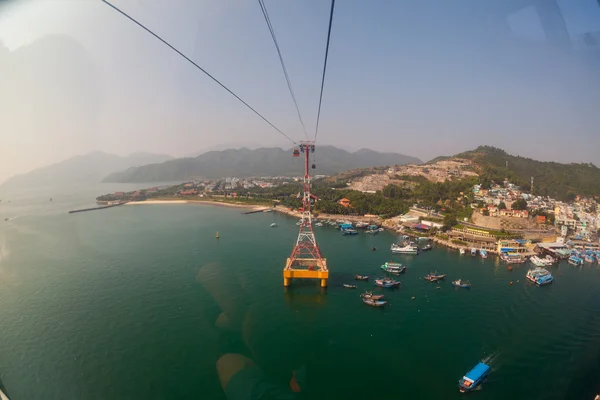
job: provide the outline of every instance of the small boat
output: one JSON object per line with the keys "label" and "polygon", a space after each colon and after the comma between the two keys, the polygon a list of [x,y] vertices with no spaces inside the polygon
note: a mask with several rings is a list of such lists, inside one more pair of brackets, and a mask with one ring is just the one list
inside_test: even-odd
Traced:
{"label": "small boat", "polygon": [[376,300],[368,298],[362,298],[363,303],[369,305],[369,306],[380,307],[384,306],[387,302],[387,301]]}
{"label": "small boat", "polygon": [[380,300],[385,297],[384,296],[383,294],[379,295],[375,295],[371,292],[364,292],[366,293],[362,293],[361,296],[362,298],[366,298],[374,300]]}
{"label": "small boat", "polygon": [[446,276],[446,274],[442,274],[438,275],[437,273],[430,273],[425,276],[424,279],[430,282],[436,282],[440,280],[443,280]]}
{"label": "small boat", "polygon": [[423,251],[428,251],[432,250],[432,248],[431,244],[427,244],[427,245],[421,248],[420,250]]}
{"label": "small boat", "polygon": [[356,224],[356,228],[361,229],[365,229],[369,227],[369,224],[365,222],[357,222]]}
{"label": "small boat", "polygon": [[486,250],[484,249],[480,249],[479,251],[480,257],[484,259],[488,257],[488,254]]}
{"label": "small boat", "polygon": [[406,271],[406,267],[399,263],[389,262],[387,262],[381,266],[381,269],[388,273],[397,274],[403,273]]}
{"label": "small boat", "polygon": [[344,284],[342,285],[346,288],[356,289],[358,287],[355,285],[348,284]]}
{"label": "small boat", "polygon": [[452,285],[456,287],[463,288],[471,288],[471,283],[468,281],[463,281],[460,279],[457,280],[452,282]]}
{"label": "small boat", "polygon": [[474,390],[477,386],[481,384],[483,380],[487,377],[491,371],[491,367],[480,361],[476,366],[465,375],[459,382],[459,389],[461,393],[468,392]]}
{"label": "small boat", "polygon": [[402,246],[401,246],[397,244],[392,244],[390,249],[392,253],[397,254],[409,254],[414,255],[418,254],[418,247],[414,246],[414,245],[409,243],[409,244]]}
{"label": "small boat", "polygon": [[531,263],[538,267],[544,267],[550,265],[548,261],[544,258],[541,258],[537,256],[533,256],[529,259]]}
{"label": "small boat", "polygon": [[401,283],[402,282],[387,278],[382,278],[384,279],[376,279],[375,281],[375,285],[380,287],[387,288],[392,288],[397,287],[401,285]]}
{"label": "small boat", "polygon": [[319,222],[315,223],[315,226],[320,227],[324,226],[323,225],[323,223]]}
{"label": "small boat", "polygon": [[460,248],[459,251],[460,254],[463,255],[467,252],[465,250],[464,248]]}
{"label": "small boat", "polygon": [[357,280],[363,281],[367,281],[369,278],[369,276],[355,275],[354,279]]}
{"label": "small boat", "polygon": [[341,231],[342,235],[357,235],[358,233],[358,231],[354,229],[350,228],[342,228]]}
{"label": "small boat", "polygon": [[270,224],[270,227],[277,227],[278,225],[274,222]]}
{"label": "small boat", "polygon": [[365,233],[370,234],[378,234],[379,232],[379,230],[377,229],[367,229],[365,232]]}
{"label": "small boat", "polygon": [[477,249],[473,248],[471,248],[471,256],[476,256],[477,254]]}
{"label": "small boat", "polygon": [[588,263],[593,263],[594,261],[594,256],[591,254],[587,254],[586,256],[585,254],[584,261]]}
{"label": "small boat", "polygon": [[550,272],[544,268],[538,267],[527,271],[526,278],[539,286],[552,283],[554,280],[554,278]]}
{"label": "small boat", "polygon": [[217,230],[216,234],[216,238],[219,239],[219,234]]}
{"label": "small boat", "polygon": [[375,246],[374,248],[373,246],[372,251],[376,251],[377,250]]}
{"label": "small boat", "polygon": [[507,263],[515,264],[524,263],[527,261],[526,258],[516,253],[510,253],[504,252],[500,254],[500,256],[501,260]]}

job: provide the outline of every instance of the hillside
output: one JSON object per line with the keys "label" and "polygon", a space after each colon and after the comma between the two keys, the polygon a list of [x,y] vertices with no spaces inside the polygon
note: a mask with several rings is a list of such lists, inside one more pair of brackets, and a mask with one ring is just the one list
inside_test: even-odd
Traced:
{"label": "hillside", "polygon": [[96,183],[101,181],[106,175],[126,168],[164,161],[170,159],[171,156],[145,153],[135,153],[125,157],[101,152],[93,152],[88,154],[73,157],[58,163],[36,169],[30,172],[12,177],[0,185],[0,188],[5,189],[24,188],[47,184],[78,183]]}
{"label": "hillside", "polygon": [[600,170],[592,164],[578,163],[563,164],[554,162],[543,162],[524,157],[511,155],[500,149],[488,146],[481,146],[473,150],[461,153],[451,157],[439,157],[429,162],[435,162],[440,160],[457,158],[471,160],[483,184],[492,181],[500,182],[506,178],[526,189],[530,188],[530,178],[534,176],[534,194],[553,197],[559,200],[571,200],[577,195],[591,196],[600,194]]}
{"label": "hillside", "polygon": [[[184,180],[203,178],[215,178],[231,176],[241,177],[262,176],[298,176],[302,174],[303,166],[300,158],[293,158],[290,150],[283,150],[279,148],[261,148],[253,150],[243,148],[208,152],[193,158],[180,158],[157,164],[146,165],[111,174],[105,178],[103,182],[148,182]],[[352,153],[330,146],[322,146],[317,148],[314,156],[316,167],[314,174],[330,175],[353,169],[387,165],[395,165],[411,163],[421,163],[422,161],[416,158],[396,153],[382,153],[366,149],[362,149]]]}

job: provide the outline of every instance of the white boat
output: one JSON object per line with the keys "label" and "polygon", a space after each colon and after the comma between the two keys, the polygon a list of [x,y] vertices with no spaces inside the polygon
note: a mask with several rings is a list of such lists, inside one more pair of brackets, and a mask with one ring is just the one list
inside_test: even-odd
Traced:
{"label": "white boat", "polygon": [[531,256],[530,259],[531,263],[538,267],[543,267],[551,265],[552,263],[548,260],[544,258],[541,258],[537,256]]}
{"label": "white boat", "polygon": [[323,225],[323,223],[319,222],[315,223],[315,226],[320,227],[324,226]]}
{"label": "white boat", "polygon": [[473,248],[471,248],[471,256],[476,256],[477,254],[477,249]]}
{"label": "white boat", "polygon": [[277,227],[278,226],[274,221],[271,225],[270,223],[270,227]]}
{"label": "white boat", "polygon": [[459,251],[460,254],[464,255],[466,253],[464,248],[460,248]]}
{"label": "white boat", "polygon": [[418,254],[418,247],[410,243],[407,244],[403,246],[401,246],[397,244],[392,244],[390,249],[392,253],[397,254],[410,254],[414,255]]}
{"label": "white boat", "polygon": [[488,254],[486,250],[482,248],[482,249],[479,250],[479,253],[482,259],[483,257],[484,259],[488,257]]}

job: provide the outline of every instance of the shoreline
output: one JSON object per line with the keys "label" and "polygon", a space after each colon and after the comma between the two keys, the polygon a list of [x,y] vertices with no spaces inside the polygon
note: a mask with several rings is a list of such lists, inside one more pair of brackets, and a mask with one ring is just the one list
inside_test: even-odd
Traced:
{"label": "shoreline", "polygon": [[238,204],[234,203],[223,202],[206,200],[184,200],[174,199],[172,200],[156,200],[134,201],[125,203],[125,205],[137,205],[166,204],[195,204],[210,205],[222,207],[240,208],[247,209],[254,209],[259,210],[270,209],[266,206],[245,204],[241,203]]}

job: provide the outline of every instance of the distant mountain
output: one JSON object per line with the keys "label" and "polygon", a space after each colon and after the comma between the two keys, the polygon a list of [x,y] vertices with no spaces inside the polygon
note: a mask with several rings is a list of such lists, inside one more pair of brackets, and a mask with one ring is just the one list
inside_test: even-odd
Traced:
{"label": "distant mountain", "polygon": [[171,156],[145,153],[135,153],[125,157],[101,152],[93,152],[88,154],[73,157],[58,163],[36,169],[30,172],[12,177],[0,185],[1,189],[16,188],[23,188],[47,184],[78,183],[98,183],[108,174],[131,167],[166,161],[172,158]]}
{"label": "distant mountain", "polygon": [[500,183],[506,178],[529,191],[531,177],[535,178],[533,194],[552,197],[561,200],[570,200],[579,195],[589,196],[600,195],[600,169],[590,163],[577,163],[563,164],[555,162],[543,162],[524,157],[511,155],[500,149],[489,146],[481,146],[473,150],[457,154],[452,157],[438,157],[428,162],[429,163],[445,159],[460,158],[472,160],[483,183],[493,181]]}
{"label": "distant mountain", "polygon": [[[279,148],[261,148],[253,150],[243,148],[237,150],[211,151],[192,158],[181,158],[168,161],[158,164],[153,164],[128,169],[124,171],[111,174],[104,179],[105,182],[148,182],[184,180],[200,178],[215,178],[231,176],[243,177],[258,176],[298,176],[302,174],[303,167],[301,159],[292,157],[292,151]],[[331,175],[351,169],[385,165],[398,165],[412,163],[423,163],[417,158],[395,153],[381,153],[366,149],[362,149],[352,153],[330,146],[319,146],[315,152],[314,157],[316,167],[315,174]]]}

